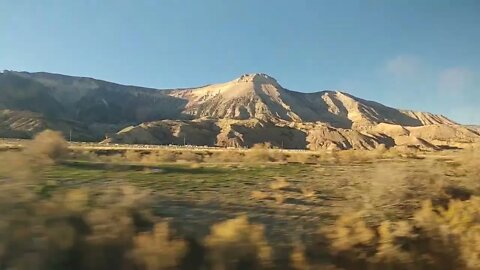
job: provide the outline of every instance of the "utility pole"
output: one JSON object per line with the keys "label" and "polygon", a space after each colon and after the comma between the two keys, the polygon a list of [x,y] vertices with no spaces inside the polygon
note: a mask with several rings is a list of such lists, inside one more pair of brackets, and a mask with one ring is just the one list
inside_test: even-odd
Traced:
{"label": "utility pole", "polygon": [[70,128],[69,133],[69,142],[73,141],[72,140],[72,131]]}
{"label": "utility pole", "polygon": [[184,133],[184,146],[186,146],[186,135]]}

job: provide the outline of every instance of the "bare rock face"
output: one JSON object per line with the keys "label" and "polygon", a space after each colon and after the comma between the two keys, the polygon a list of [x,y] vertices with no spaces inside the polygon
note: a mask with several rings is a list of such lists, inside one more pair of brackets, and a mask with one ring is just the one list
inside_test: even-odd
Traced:
{"label": "bare rock face", "polygon": [[237,79],[235,81],[239,83],[244,82],[252,82],[258,84],[266,84],[275,85],[280,87],[276,79],[273,78],[266,74],[262,73],[255,73],[251,74],[245,74],[241,76]]}
{"label": "bare rock face", "polygon": [[[322,150],[347,149],[368,149],[366,150],[374,149],[384,142],[382,139],[369,135],[363,134],[357,131],[353,130],[337,129],[325,126],[319,126],[314,129],[310,130],[308,134],[309,148],[313,150],[317,150],[324,149]],[[391,141],[388,146],[392,146]]]}
{"label": "bare rock face", "polygon": [[425,113],[399,110],[382,105],[378,103],[357,98],[346,93],[337,91],[323,91],[311,93],[302,93],[285,89],[273,78],[265,74],[246,74],[230,82],[191,89],[173,90],[170,95],[188,101],[184,112],[194,118],[208,117],[222,119],[226,118],[244,120],[253,118],[275,123],[283,121],[296,122],[319,122],[326,123],[333,127],[342,128],[358,128],[385,123],[404,126],[420,126],[428,124],[455,124],[454,122],[442,116]]}
{"label": "bare rock face", "polygon": [[465,127],[441,115],[391,108],[375,102],[361,99],[341,91],[322,91],[310,93],[297,92],[283,88],[277,80],[270,76],[262,73],[245,74],[228,82],[193,88],[163,90],[121,85],[93,79],[46,73],[6,72],[0,73],[0,135],[11,137],[28,137],[45,128],[61,130],[66,134],[72,130],[76,140],[101,140],[108,133],[105,143],[182,144],[228,147],[249,147],[257,143],[268,142],[277,147],[300,149],[373,149],[381,145],[388,147],[401,146],[425,149],[436,149],[451,146],[460,147],[480,141],[480,131],[478,127]]}

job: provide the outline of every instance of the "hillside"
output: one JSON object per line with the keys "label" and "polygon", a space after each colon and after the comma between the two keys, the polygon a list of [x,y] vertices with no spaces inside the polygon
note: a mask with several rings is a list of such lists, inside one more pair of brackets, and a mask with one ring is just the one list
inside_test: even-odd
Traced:
{"label": "hillside", "polygon": [[462,126],[443,116],[429,113],[394,109],[375,102],[361,99],[344,92],[334,91],[324,91],[305,93],[285,89],[273,78],[265,74],[247,74],[228,82],[193,88],[164,90],[122,85],[94,79],[46,73],[34,73],[7,71],[0,73],[0,137],[28,137],[45,128],[61,130],[67,135],[72,130],[74,140],[102,141],[106,143],[177,144],[248,147],[256,143],[269,142],[278,147],[305,149],[373,149],[382,144],[388,147],[401,145],[429,149],[435,149],[449,145],[458,146],[478,141],[480,136],[477,129]]}
{"label": "hillside", "polygon": [[445,117],[431,114],[393,109],[378,103],[361,99],[342,92],[328,91],[323,91],[311,93],[303,93],[285,89],[273,78],[265,74],[246,74],[235,80],[221,84],[216,84],[193,89],[170,91],[168,94],[188,101],[183,112],[197,118],[205,117],[239,119],[243,120],[254,118],[272,122],[276,122],[281,120],[293,122],[318,122],[327,123],[333,127],[348,128],[355,126],[374,125],[380,123],[388,123],[409,126],[419,126],[427,124],[456,124]]}

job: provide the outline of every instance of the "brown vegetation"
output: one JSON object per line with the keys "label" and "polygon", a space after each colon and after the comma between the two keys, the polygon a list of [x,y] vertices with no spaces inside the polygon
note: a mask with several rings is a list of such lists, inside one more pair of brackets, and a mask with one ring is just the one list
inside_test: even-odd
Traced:
{"label": "brown vegetation", "polygon": [[[333,187],[355,190],[362,200],[353,213],[340,215],[336,221],[320,225],[317,233],[297,237],[294,230],[291,237],[296,241],[282,243],[293,248],[283,250],[281,256],[276,256],[268,235],[275,232],[275,224],[266,225],[253,223],[246,215],[216,223],[202,236],[189,234],[177,229],[178,224],[155,214],[155,210],[164,207],[149,188],[110,183],[96,186],[79,186],[46,182],[40,172],[68,158],[86,158],[101,159],[100,155],[89,152],[71,154],[65,142],[58,133],[46,132],[38,135],[24,150],[0,154],[0,259],[0,269],[122,269],[127,270],[188,269],[222,270],[233,269],[334,269],[356,270],[397,269],[452,269],[469,270],[480,269],[480,166],[477,150],[468,151],[447,160],[444,156],[424,162],[425,168],[420,171],[412,170],[401,162],[385,163],[376,166],[369,178],[359,179],[354,175]],[[248,191],[254,203],[268,204],[260,201],[267,200],[279,211],[267,212],[271,208],[252,218],[260,220],[267,215],[278,215],[290,201],[301,200],[304,204],[287,209],[295,216],[294,210],[321,207],[311,203],[317,195],[315,183],[301,183],[279,176],[274,181],[261,183],[261,190]],[[146,151],[130,151],[112,156],[120,162],[160,163],[183,159],[193,164],[227,159],[235,153],[239,154],[229,162],[237,162],[243,151],[223,151],[227,154],[186,151],[179,153],[170,150]],[[336,152],[331,155],[335,160],[355,165],[393,156],[389,149],[378,153],[350,152]],[[279,161],[271,154],[278,150],[264,148],[246,151],[259,160]],[[302,157],[314,158],[318,162],[330,162],[324,153],[298,153]],[[319,195],[327,197],[337,190],[332,188]],[[439,172],[444,170],[456,177],[448,178]]]}
{"label": "brown vegetation", "polygon": [[275,180],[270,183],[270,188],[274,190],[278,190],[286,188],[290,185],[286,179],[287,178],[281,177],[277,177]]}
{"label": "brown vegetation", "polygon": [[68,145],[61,133],[56,131],[46,130],[38,134],[37,134],[24,150],[26,154],[40,162],[44,161],[49,163],[49,161],[54,162],[66,157],[68,154]]}
{"label": "brown vegetation", "polygon": [[[2,212],[2,220],[0,234],[0,262],[3,266],[16,269],[53,269],[77,266],[81,269],[176,269],[192,256],[190,252],[200,252],[196,255],[204,258],[199,260],[205,269],[270,269],[272,265],[272,250],[264,236],[264,226],[250,224],[245,215],[213,226],[210,234],[204,240],[204,246],[194,251],[191,243],[173,235],[167,222],[162,222],[155,224],[145,214],[141,219],[148,220],[148,231],[142,231],[138,224],[139,205],[125,197],[116,201],[129,200],[127,204],[119,203],[108,207],[90,195],[92,191],[82,190],[71,190],[64,194],[55,194],[54,199],[48,200],[37,198],[35,204],[29,204]],[[480,199],[475,197],[467,201],[452,201],[447,208],[435,208],[428,202],[414,215],[414,219],[402,221],[384,221],[377,225],[368,225],[359,214],[344,216],[331,226],[322,229],[316,245],[305,247],[298,245],[290,254],[291,266],[296,269],[478,269],[480,262],[478,248],[480,244],[479,225]],[[44,240],[46,245],[38,245],[29,240],[38,237]],[[111,197],[102,193],[99,197]],[[26,215],[25,209],[32,214]],[[21,224],[29,224],[28,228]]]}
{"label": "brown vegetation", "polygon": [[240,152],[236,150],[226,150],[222,151],[217,151],[213,152],[207,161],[207,162],[218,163],[239,163],[243,161],[244,157],[243,153]]}
{"label": "brown vegetation", "polygon": [[181,239],[172,239],[168,223],[164,222],[165,223],[159,223],[155,225],[152,232],[143,232],[134,237],[133,242],[134,242],[133,255],[139,265],[143,265],[146,270],[171,269],[179,265],[182,258],[185,254],[187,250],[187,242]]}
{"label": "brown vegetation", "polygon": [[237,218],[214,225],[211,230],[211,234],[204,240],[207,248],[210,252],[209,259],[212,263],[212,270],[243,269],[263,269],[271,263],[271,249],[264,237],[264,227],[261,225],[250,224],[246,216],[240,216]]}
{"label": "brown vegetation", "polygon": [[[216,150],[168,149],[138,149],[116,150],[115,148],[98,150],[76,150],[68,155],[64,155],[69,151],[57,157],[63,158],[68,157],[82,160],[119,163],[123,162],[132,163],[155,164],[181,162],[189,162],[196,163],[200,162],[213,163],[249,163],[253,164],[264,163],[286,163],[313,164],[338,163],[342,164],[357,163],[370,163],[376,160],[393,159],[416,159],[420,158],[419,152],[414,149],[405,149],[403,150],[395,148],[388,149],[380,148],[373,150],[345,150],[329,152],[325,151],[291,151],[271,148],[270,144],[256,144],[250,149],[220,149]],[[54,150],[55,145],[50,145],[49,149]],[[57,140],[58,143],[63,140]],[[62,145],[66,146],[66,142]]]}
{"label": "brown vegetation", "polygon": [[67,158],[70,153],[67,142],[59,132],[49,130],[45,130],[35,136],[33,140],[26,144],[23,149],[13,152],[6,152],[0,153],[0,174],[7,175],[17,180],[31,180],[35,174],[39,174],[45,166],[54,164],[65,158]]}
{"label": "brown vegetation", "polygon": [[264,200],[270,198],[270,196],[267,192],[261,191],[253,191],[251,192],[251,196],[253,199],[260,200]]}
{"label": "brown vegetation", "polygon": [[[480,255],[479,250],[480,242],[480,198],[476,197],[466,201],[451,201],[446,208],[440,207],[436,208],[427,200],[420,210],[416,212],[413,219],[396,221],[384,221],[379,224],[368,225],[358,213],[341,217],[334,225],[322,229],[318,243],[308,251],[313,253],[315,258],[329,256],[334,264],[344,269],[480,269]],[[309,265],[316,265],[313,259]],[[299,261],[299,254],[295,257]]]}

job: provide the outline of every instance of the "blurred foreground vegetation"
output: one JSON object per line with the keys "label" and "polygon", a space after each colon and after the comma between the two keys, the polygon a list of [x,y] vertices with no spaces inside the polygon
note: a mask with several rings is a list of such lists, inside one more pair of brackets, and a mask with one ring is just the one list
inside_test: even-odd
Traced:
{"label": "blurred foreground vegetation", "polygon": [[[251,269],[480,269],[480,159],[476,149],[454,153],[448,156],[432,154],[428,155],[412,150],[345,151],[329,153],[303,152],[282,152],[260,145],[249,151],[136,150],[110,151],[72,150],[58,133],[46,130],[20,150],[0,152],[0,269],[212,269],[216,270]],[[205,209],[197,213],[191,209]]]}

